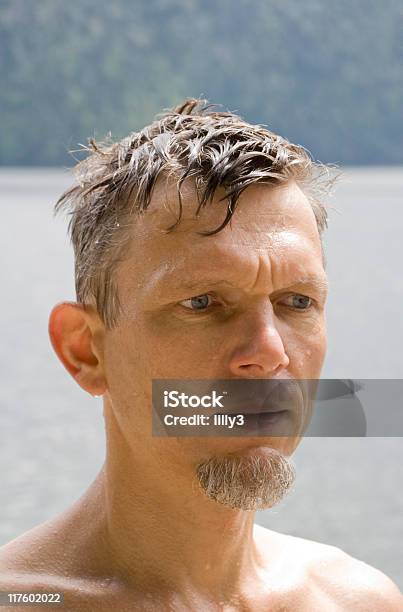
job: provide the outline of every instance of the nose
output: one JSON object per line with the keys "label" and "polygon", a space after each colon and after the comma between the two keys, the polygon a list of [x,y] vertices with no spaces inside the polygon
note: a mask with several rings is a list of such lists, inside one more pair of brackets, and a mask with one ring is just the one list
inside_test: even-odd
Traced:
{"label": "nose", "polygon": [[281,336],[276,326],[276,321],[271,303],[270,303],[242,315],[243,319],[236,332],[238,343],[230,358],[229,368],[232,376],[247,378],[261,378],[272,377],[279,374],[289,365],[290,361],[285,349]]}

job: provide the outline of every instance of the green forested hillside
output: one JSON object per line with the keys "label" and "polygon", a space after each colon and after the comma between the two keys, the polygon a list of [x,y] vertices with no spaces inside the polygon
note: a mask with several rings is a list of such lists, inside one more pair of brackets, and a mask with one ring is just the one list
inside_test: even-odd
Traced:
{"label": "green forested hillside", "polygon": [[0,102],[1,118],[0,163],[4,165],[70,165],[72,161],[66,152],[91,135],[120,137],[150,121],[156,112],[188,96],[203,96],[238,112],[250,121],[262,123],[309,148],[321,161],[349,164],[397,164],[403,161],[403,0],[83,0],[0,0]]}

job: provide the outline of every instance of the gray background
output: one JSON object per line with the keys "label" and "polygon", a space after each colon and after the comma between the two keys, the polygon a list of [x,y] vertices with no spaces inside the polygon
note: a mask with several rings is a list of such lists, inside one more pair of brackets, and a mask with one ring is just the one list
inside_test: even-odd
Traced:
{"label": "gray background", "polygon": [[[53,304],[65,299],[74,299],[72,252],[66,236],[66,220],[52,218],[52,207],[57,197],[70,183],[70,178],[61,170],[4,170],[0,171],[1,243],[3,262],[1,272],[2,302],[0,364],[1,379],[0,514],[0,544],[58,513],[80,496],[102,466],[104,453],[104,438],[101,400],[89,397],[75,384],[54,355],[47,334],[47,319]],[[328,355],[322,375],[326,378],[403,378],[403,360],[401,354],[403,331],[402,305],[403,301],[402,256],[403,213],[402,206],[403,170],[396,168],[362,168],[346,170],[330,206],[330,226],[325,239],[330,290],[327,312],[329,335]],[[339,546],[354,556],[382,570],[403,587],[402,535],[403,487],[403,439],[397,438],[305,439],[294,456],[299,471],[295,487],[279,506],[258,514],[257,522],[276,530]]]}

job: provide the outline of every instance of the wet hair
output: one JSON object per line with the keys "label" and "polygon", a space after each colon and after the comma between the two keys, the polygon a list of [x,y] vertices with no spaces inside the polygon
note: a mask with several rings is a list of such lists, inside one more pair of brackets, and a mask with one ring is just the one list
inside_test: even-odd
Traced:
{"label": "wet hair", "polygon": [[327,212],[322,199],[332,182],[327,167],[312,160],[310,154],[302,146],[293,144],[261,125],[251,125],[233,113],[223,111],[203,100],[189,99],[178,106],[157,116],[153,123],[117,142],[106,141],[101,144],[89,138],[89,145],[82,148],[89,154],[74,167],[77,183],[63,194],[56,203],[55,213],[66,209],[70,215],[68,229],[75,254],[75,284],[77,301],[84,304],[94,304],[106,327],[112,329],[118,323],[121,306],[114,273],[118,264],[126,256],[132,235],[132,217],[144,213],[149,206],[157,179],[164,175],[176,181],[178,194],[178,219],[166,231],[173,231],[180,222],[182,211],[181,187],[186,179],[193,179],[197,191],[196,215],[212,200],[218,188],[223,189],[227,202],[226,215],[219,227],[201,234],[207,236],[220,232],[229,222],[236,209],[240,195],[250,185],[261,183],[275,186],[294,179],[303,190],[311,204],[316,220],[320,239],[327,224]]}

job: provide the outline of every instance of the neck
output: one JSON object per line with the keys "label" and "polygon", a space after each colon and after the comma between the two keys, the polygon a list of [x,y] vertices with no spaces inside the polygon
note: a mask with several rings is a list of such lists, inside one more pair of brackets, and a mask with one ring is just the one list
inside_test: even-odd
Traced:
{"label": "neck", "polygon": [[[253,538],[254,512],[228,508],[208,499],[204,492],[197,487],[189,470],[160,460],[157,465],[154,456],[144,448],[133,449],[122,436],[119,427],[108,430],[106,463],[97,481],[105,510],[104,518],[108,544],[117,572],[122,571],[126,579],[144,589],[176,585],[177,590],[194,589],[224,596],[226,592],[235,593],[242,585],[256,577],[263,563]],[[177,443],[172,439],[161,443]]]}

